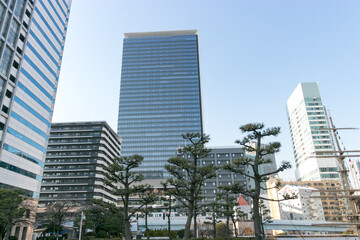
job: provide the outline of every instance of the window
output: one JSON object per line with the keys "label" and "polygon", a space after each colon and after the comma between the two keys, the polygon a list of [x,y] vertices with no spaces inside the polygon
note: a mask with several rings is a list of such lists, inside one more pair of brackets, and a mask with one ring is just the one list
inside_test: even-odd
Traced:
{"label": "window", "polygon": [[24,38],[23,34],[20,34],[19,38],[23,43],[25,40],[25,36]]}
{"label": "window", "polygon": [[26,1],[24,0],[18,0],[16,6],[14,13],[14,15],[18,18],[20,18],[21,13],[22,13],[25,6],[24,2]]}
{"label": "window", "polygon": [[8,12],[6,17],[5,24],[2,31],[2,36],[5,38],[10,24],[11,16],[9,12]]}
{"label": "window", "polygon": [[14,60],[13,63],[14,68],[18,69],[19,65],[19,63],[18,62]]}
{"label": "window", "polygon": [[5,125],[4,123],[0,122],[0,130],[3,130]]}
{"label": "window", "polygon": [[11,23],[9,31],[7,41],[8,39],[8,41],[12,47],[15,47],[16,38],[19,31],[20,25],[13,19]]}
{"label": "window", "polygon": [[16,78],[12,75],[10,73],[10,80],[13,82],[15,82]]}
{"label": "window", "polygon": [[27,8],[25,14],[29,17],[30,17],[30,13]]}
{"label": "window", "polygon": [[7,106],[3,105],[2,107],[2,111],[6,113],[8,113],[9,108]]}
{"label": "window", "polygon": [[21,55],[22,54],[22,50],[18,47],[17,46],[16,51]]}
{"label": "window", "polygon": [[12,92],[8,90],[6,90],[6,95],[5,93],[6,97],[11,98],[12,94]]}
{"label": "window", "polygon": [[24,21],[23,20],[23,24],[26,29],[28,29],[28,24]]}
{"label": "window", "polygon": [[3,56],[0,63],[0,72],[5,75],[7,75],[9,71],[9,67],[11,62],[12,50],[10,48],[6,47],[4,51]]}

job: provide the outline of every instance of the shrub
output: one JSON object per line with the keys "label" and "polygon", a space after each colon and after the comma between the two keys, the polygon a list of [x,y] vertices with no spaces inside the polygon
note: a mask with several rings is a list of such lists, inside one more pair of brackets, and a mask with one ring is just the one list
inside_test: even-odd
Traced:
{"label": "shrub", "polygon": [[183,238],[184,237],[185,229],[182,229],[177,231],[177,235],[179,238]]}
{"label": "shrub", "polygon": [[107,238],[108,237],[107,232],[103,231],[105,230],[100,230],[97,234],[96,232],[96,237],[99,238]]}

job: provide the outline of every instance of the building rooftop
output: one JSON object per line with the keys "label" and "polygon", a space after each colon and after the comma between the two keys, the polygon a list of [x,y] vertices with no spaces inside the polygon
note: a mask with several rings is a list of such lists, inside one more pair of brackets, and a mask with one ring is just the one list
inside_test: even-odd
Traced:
{"label": "building rooftop", "polygon": [[249,205],[246,201],[242,196],[241,193],[238,198],[237,203],[241,206],[248,206]]}
{"label": "building rooftop", "polygon": [[130,38],[147,37],[152,37],[169,36],[188,35],[196,35],[198,34],[198,30],[179,30],[175,31],[164,31],[146,32],[142,32],[128,33],[124,33],[124,37],[126,38]]}

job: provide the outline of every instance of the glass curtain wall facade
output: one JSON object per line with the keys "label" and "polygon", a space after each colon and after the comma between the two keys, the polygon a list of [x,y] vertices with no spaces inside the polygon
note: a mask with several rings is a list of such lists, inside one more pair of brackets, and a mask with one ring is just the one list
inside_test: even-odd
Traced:
{"label": "glass curtain wall facade", "polygon": [[0,156],[0,187],[20,189],[28,196],[36,200],[39,196],[48,139],[59,76],[70,10],[71,0],[0,0],[0,104],[0,139],[1,143]]}
{"label": "glass curtain wall facade", "polygon": [[124,38],[118,124],[118,133],[122,138],[122,155],[126,156],[137,154],[144,156],[144,161],[139,169],[148,179],[164,178],[168,177],[163,167],[169,158],[176,156],[176,149],[184,145],[181,135],[188,132],[197,133],[202,133],[202,123],[198,41],[198,35],[196,30],[188,30],[186,31],[152,32],[144,33],[126,33]]}
{"label": "glass curtain wall facade", "polygon": [[335,180],[340,178],[338,171],[336,158],[321,158],[321,155],[330,155],[327,153],[319,153],[322,151],[335,151],[327,117],[326,110],[322,102],[317,82],[306,82],[298,85],[287,101],[287,109],[289,122],[293,144],[296,163],[296,176],[299,181]]}

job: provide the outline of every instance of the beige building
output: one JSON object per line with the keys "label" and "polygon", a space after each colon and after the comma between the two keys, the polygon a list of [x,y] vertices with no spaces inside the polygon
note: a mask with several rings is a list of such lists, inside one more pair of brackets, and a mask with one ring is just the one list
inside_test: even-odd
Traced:
{"label": "beige building", "polygon": [[[284,181],[279,178],[271,178],[267,183],[267,187],[270,188],[275,186],[276,182],[280,181],[280,188],[273,188],[268,191],[269,197],[273,199],[278,199],[280,189],[286,185],[291,185],[308,187],[318,189],[313,192],[319,191],[319,195],[321,196],[321,200],[323,211],[324,216],[326,221],[346,221],[346,210],[344,200],[340,198],[341,192],[328,192],[325,190],[340,190],[341,186],[340,181],[335,180],[327,181]],[[273,219],[282,219],[280,207],[277,202],[269,202],[271,214]],[[339,198],[326,198],[325,195],[330,195],[334,196],[339,195]],[[309,198],[312,199],[317,199],[315,198]]]}

